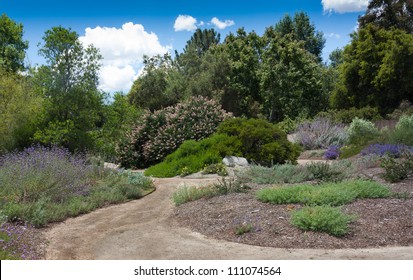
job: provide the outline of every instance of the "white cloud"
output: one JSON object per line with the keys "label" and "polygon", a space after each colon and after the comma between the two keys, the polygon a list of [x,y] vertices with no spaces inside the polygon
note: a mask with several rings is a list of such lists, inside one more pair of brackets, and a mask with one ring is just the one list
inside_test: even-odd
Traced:
{"label": "white cloud", "polygon": [[168,52],[172,48],[169,46],[162,46],[156,34],[146,32],[144,28],[141,24],[135,24],[131,22],[122,25],[120,29],[113,27],[106,27],[86,28],[85,35],[79,38],[84,45],[88,45],[92,44],[99,49],[103,57],[103,66],[100,75],[100,88],[106,91],[115,91],[119,90],[128,91],[137,75],[142,63],[143,55],[151,56]]}
{"label": "white cloud", "polygon": [[328,37],[333,38],[340,39],[341,37],[341,35],[339,34],[334,33],[330,33],[329,35],[328,33]]}
{"label": "white cloud", "polygon": [[191,16],[187,15],[179,15],[176,19],[174,25],[174,30],[177,31],[194,31],[196,28],[197,30],[197,19]]}
{"label": "white cloud", "polygon": [[215,25],[218,29],[224,29],[235,24],[236,23],[232,20],[230,20],[220,21],[217,17],[213,17],[211,20],[211,23]]}
{"label": "white cloud", "polygon": [[334,12],[341,13],[354,12],[358,12],[366,10],[367,6],[368,6],[369,0],[322,0],[321,3],[322,1],[323,8],[325,12]]}

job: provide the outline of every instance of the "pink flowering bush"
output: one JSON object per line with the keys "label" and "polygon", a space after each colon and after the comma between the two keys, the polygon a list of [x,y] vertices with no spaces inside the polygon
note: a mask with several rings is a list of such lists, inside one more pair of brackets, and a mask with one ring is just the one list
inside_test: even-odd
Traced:
{"label": "pink flowering bush", "polygon": [[150,113],[144,114],[133,129],[127,134],[125,139],[118,146],[117,151],[119,163],[124,167],[128,167],[143,168],[161,162],[167,155],[173,152],[186,140],[200,140],[205,138],[214,133],[219,123],[231,115],[226,113],[216,101],[207,99],[203,97],[191,97],[188,101]]}

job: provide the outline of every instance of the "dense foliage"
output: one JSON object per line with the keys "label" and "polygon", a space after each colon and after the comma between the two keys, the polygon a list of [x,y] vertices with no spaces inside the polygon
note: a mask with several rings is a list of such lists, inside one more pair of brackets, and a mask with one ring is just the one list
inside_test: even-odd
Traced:
{"label": "dense foliage", "polygon": [[200,140],[214,133],[219,123],[229,116],[215,101],[206,99],[201,97],[194,97],[183,103],[150,113],[144,114],[130,133],[128,133],[126,139],[119,145],[118,150],[119,162],[125,167],[147,167],[163,160],[166,156],[174,151],[186,140]]}

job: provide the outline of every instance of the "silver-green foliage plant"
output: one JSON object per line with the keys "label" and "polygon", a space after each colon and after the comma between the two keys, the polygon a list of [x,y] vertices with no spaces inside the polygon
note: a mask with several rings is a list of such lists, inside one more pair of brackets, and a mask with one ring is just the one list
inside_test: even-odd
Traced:
{"label": "silver-green foliage plant", "polygon": [[308,121],[301,124],[297,127],[296,134],[296,142],[308,150],[324,148],[327,148],[332,145],[341,146],[347,141],[347,135],[344,124],[333,123],[330,119],[326,118],[318,118],[312,121]]}
{"label": "silver-green foliage plant", "polygon": [[369,121],[362,119],[355,117],[347,130],[348,136],[348,140],[350,144],[363,144],[373,139],[379,135],[379,131],[371,121]]}

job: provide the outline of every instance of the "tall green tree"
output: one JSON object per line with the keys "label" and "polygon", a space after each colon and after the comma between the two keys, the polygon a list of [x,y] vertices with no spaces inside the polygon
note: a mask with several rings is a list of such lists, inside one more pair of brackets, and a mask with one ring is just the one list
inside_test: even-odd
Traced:
{"label": "tall green tree", "polygon": [[31,138],[35,132],[37,126],[43,115],[43,98],[38,94],[36,94],[31,85],[30,78],[22,76],[0,69],[0,154],[4,152],[27,147],[31,142]]}
{"label": "tall green tree", "polygon": [[305,50],[303,41],[294,40],[293,34],[282,36],[277,32],[273,33],[273,29],[268,29],[266,33],[266,46],[263,55],[263,60],[260,72],[261,93],[263,99],[264,113],[267,119],[271,122],[275,122],[280,121],[286,118],[294,119],[300,116],[308,117],[313,116],[321,110],[326,109],[328,99],[323,90],[323,67],[312,54]]}
{"label": "tall green tree", "polygon": [[169,54],[153,56],[151,57],[144,56],[144,65],[143,74],[135,80],[131,89],[128,94],[128,98],[129,102],[138,108],[145,109],[152,111],[158,110],[162,108],[176,104],[184,96],[186,87],[184,85],[183,74]]}
{"label": "tall green tree", "polygon": [[98,72],[100,68],[102,58],[97,49],[92,46],[85,47],[80,43],[77,32],[58,26],[46,31],[43,40],[39,53],[46,59],[47,65],[41,66],[35,73],[35,78],[39,89],[47,100],[46,105],[47,116],[46,123],[43,128],[36,132],[35,139],[40,142],[47,144],[56,144],[63,145],[73,150],[81,150],[93,148],[93,132],[101,121],[101,110],[104,96],[98,89]]}
{"label": "tall green tree", "polygon": [[340,81],[334,93],[332,101],[334,106],[338,108],[361,107],[369,106],[378,108],[382,114],[388,113],[397,107],[402,100],[406,100],[413,101],[413,35],[399,29],[386,30],[374,25],[370,24],[353,35],[351,44],[345,47],[343,56],[344,62],[339,66],[340,74]]}
{"label": "tall green tree", "polygon": [[296,12],[293,19],[288,14],[283,18],[273,27],[275,32],[279,33],[283,36],[291,34],[293,39],[299,41],[304,41],[304,48],[309,52],[316,56],[320,63],[322,59],[321,56],[325,43],[325,39],[323,33],[320,31],[316,31],[314,24],[311,23],[308,15],[304,12]]}
{"label": "tall green tree", "polygon": [[373,24],[379,27],[389,30],[395,28],[403,30],[408,33],[413,34],[413,0],[371,0],[368,5],[367,10],[365,14],[359,18],[359,24],[360,28],[364,28],[369,24]]}
{"label": "tall green tree", "polygon": [[192,50],[193,50],[200,56],[201,56],[206,52],[207,52],[209,48],[220,43],[220,34],[218,33],[213,29],[206,29],[202,30],[198,28],[187,42],[183,53],[186,53]]}
{"label": "tall green tree", "polygon": [[239,28],[235,34],[230,33],[226,38],[222,46],[225,51],[228,55],[230,71],[229,76],[229,86],[224,97],[223,104],[224,109],[231,111],[237,116],[256,117],[260,112],[261,95],[260,94],[260,79],[258,75],[261,62],[261,57],[263,46],[263,39],[253,31],[247,34],[243,28]]}
{"label": "tall green tree", "polygon": [[23,25],[17,23],[11,19],[5,14],[0,16],[0,67],[6,71],[15,73],[24,69],[24,60],[27,48],[28,48],[28,41],[23,40]]}

